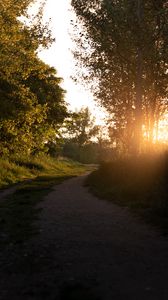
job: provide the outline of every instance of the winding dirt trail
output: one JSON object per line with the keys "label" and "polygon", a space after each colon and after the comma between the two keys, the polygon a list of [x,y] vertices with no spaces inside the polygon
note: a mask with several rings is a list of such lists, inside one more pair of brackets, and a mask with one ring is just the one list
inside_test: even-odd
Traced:
{"label": "winding dirt trail", "polygon": [[51,193],[40,203],[39,207],[43,208],[38,223],[40,230],[40,234],[23,246],[18,252],[18,258],[14,257],[13,267],[9,266],[9,272],[5,269],[5,276],[3,282],[3,291],[1,299],[34,300],[44,299],[49,300],[124,300],[168,300],[168,242],[167,238],[161,236],[155,231],[134,217],[125,209],[104,201],[98,199],[90,194],[87,189],[83,184],[85,176],[81,176],[69,180],[55,187]]}

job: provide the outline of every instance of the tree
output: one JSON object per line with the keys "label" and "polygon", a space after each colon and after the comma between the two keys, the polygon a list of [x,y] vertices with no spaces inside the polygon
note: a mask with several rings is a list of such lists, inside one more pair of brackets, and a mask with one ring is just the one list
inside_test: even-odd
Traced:
{"label": "tree", "polygon": [[85,163],[94,163],[97,161],[99,153],[99,149],[98,145],[95,141],[99,132],[99,126],[95,125],[95,120],[92,116],[87,106],[79,111],[74,113],[70,113],[68,117],[65,122],[62,134],[63,138],[63,155],[79,161]]}
{"label": "tree", "polygon": [[81,110],[75,113],[70,114],[69,118],[67,118],[65,126],[64,134],[66,134],[67,138],[76,143],[80,146],[82,146],[90,142],[90,140],[94,137],[95,137],[98,132],[98,126],[95,125],[95,120],[92,116],[90,111],[89,111],[88,107],[84,107],[86,108],[81,108]]}
{"label": "tree", "polygon": [[[131,144],[130,150],[139,153],[142,143],[144,125],[150,140],[152,140],[155,129],[157,125],[160,113],[166,105],[166,76],[167,68],[166,39],[166,27],[167,5],[165,0],[161,0],[157,1],[153,0],[147,1],[139,0],[129,1],[131,0],[111,1],[107,0],[97,1],[72,0],[71,2],[80,23],[83,29],[76,38],[80,50],[74,54],[87,69],[88,71],[86,78],[93,82],[97,81],[98,86],[94,93],[98,100],[111,114],[115,131],[119,132],[122,141],[127,139],[126,144]],[[128,132],[129,141],[126,137]],[[93,77],[97,80],[93,81]]]}
{"label": "tree", "polygon": [[39,47],[48,47],[53,41],[50,30],[47,25],[42,23],[42,16],[44,3],[40,6],[39,11],[31,23],[21,21],[20,16],[27,18],[27,9],[29,4],[33,3],[33,1],[27,0],[18,1],[10,0],[5,0],[0,5],[1,14],[0,17],[0,45],[1,49],[0,62],[0,154],[9,154],[13,152],[32,153],[36,150],[44,148],[47,142],[55,138],[56,134],[66,115],[66,106],[64,100],[64,92],[60,86],[61,79],[57,77],[56,71],[44,63],[39,59],[37,54]]}

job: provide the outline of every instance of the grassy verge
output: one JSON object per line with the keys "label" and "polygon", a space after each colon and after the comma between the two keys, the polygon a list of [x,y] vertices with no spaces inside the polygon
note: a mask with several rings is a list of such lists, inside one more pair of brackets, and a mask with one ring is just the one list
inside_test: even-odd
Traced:
{"label": "grassy verge", "polygon": [[35,157],[11,157],[10,160],[4,159],[0,159],[0,189],[8,187],[10,185],[23,181],[27,179],[33,179],[39,176],[52,176],[77,175],[83,172],[87,167],[79,163],[68,160],[58,160],[45,155]]}
{"label": "grassy verge", "polygon": [[39,210],[36,205],[40,201],[51,191],[53,185],[57,184],[68,178],[79,175],[91,169],[90,167],[71,161],[65,160],[59,161],[47,156],[41,156],[41,157],[30,159],[16,159],[11,162],[1,160],[1,186],[7,186],[7,184],[12,184],[25,179],[32,179],[29,181],[24,181],[18,186],[16,191],[5,200],[0,201],[0,246],[6,246],[4,245],[23,243],[34,234],[38,232],[38,228],[36,228],[34,221],[38,218]]}
{"label": "grassy verge", "polygon": [[118,160],[108,163],[102,164],[99,169],[93,172],[88,178],[86,183],[94,194],[103,199],[109,200],[118,205],[127,207],[135,213],[144,218],[148,222],[158,227],[166,234],[168,233],[168,189],[167,185],[168,179],[168,156],[165,156],[159,157],[148,157],[150,156],[136,158],[132,159]]}

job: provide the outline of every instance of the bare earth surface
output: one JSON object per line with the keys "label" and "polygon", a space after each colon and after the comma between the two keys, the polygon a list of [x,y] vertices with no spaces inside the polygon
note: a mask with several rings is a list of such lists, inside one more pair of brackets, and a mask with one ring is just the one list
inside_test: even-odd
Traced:
{"label": "bare earth surface", "polygon": [[14,193],[17,189],[17,185],[13,186],[13,187],[0,191],[0,201],[1,201],[8,196]]}
{"label": "bare earth surface", "polygon": [[27,300],[41,299],[52,300],[96,300],[127,300],[156,300],[168,300],[168,239],[161,236],[154,230],[132,216],[127,210],[92,196],[83,185],[85,176],[81,176],[69,180],[55,187],[40,205],[43,209],[37,225],[40,229],[40,233],[24,245],[19,245],[14,249],[9,245],[5,253],[1,253],[1,259],[0,266],[1,270],[0,299],[6,300],[10,299]]}

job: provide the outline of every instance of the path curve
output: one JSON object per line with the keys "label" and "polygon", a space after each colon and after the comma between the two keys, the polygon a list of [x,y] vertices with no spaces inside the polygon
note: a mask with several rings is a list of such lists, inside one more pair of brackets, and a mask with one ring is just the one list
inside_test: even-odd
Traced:
{"label": "path curve", "polygon": [[28,300],[34,299],[61,300],[94,300],[98,299],[103,300],[168,300],[168,240],[164,237],[160,236],[156,231],[131,215],[126,208],[121,208],[108,202],[100,200],[89,193],[87,188],[83,186],[85,176],[80,176],[66,181],[63,183],[54,187],[53,191],[40,203],[39,208],[43,208],[38,223],[40,230],[40,234],[32,239],[25,247],[21,256],[24,269],[18,272],[18,283],[16,279],[14,285],[11,289],[15,294],[17,290],[17,297],[11,299]]}

